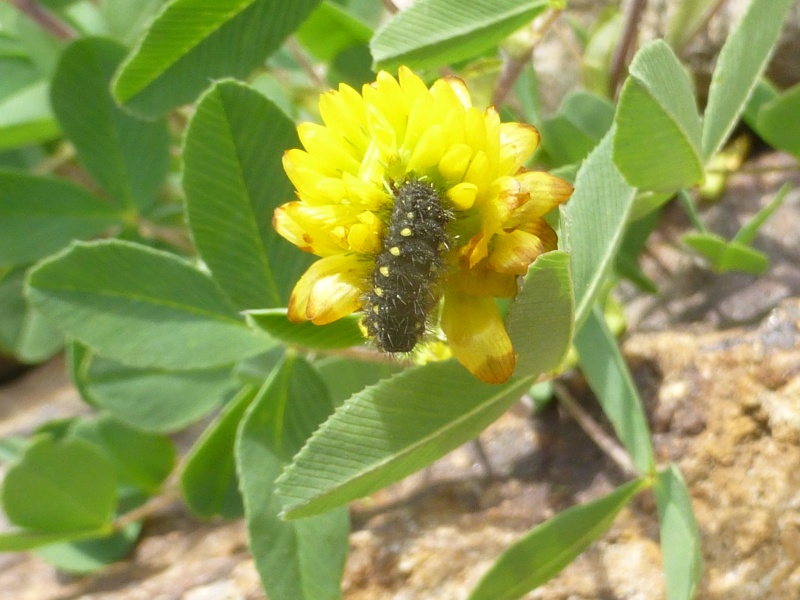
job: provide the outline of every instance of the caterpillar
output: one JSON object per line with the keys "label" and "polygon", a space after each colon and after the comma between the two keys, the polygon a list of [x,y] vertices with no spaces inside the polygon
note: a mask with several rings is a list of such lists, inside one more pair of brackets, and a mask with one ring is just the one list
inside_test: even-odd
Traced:
{"label": "caterpillar", "polygon": [[381,350],[388,352],[410,352],[420,340],[425,332],[428,317],[440,298],[440,280],[445,266],[443,255],[447,248],[447,226],[453,215],[442,206],[439,193],[431,184],[419,179],[409,179],[392,187],[394,203],[387,222],[382,251],[377,254],[364,304],[365,314],[363,323],[367,333]]}

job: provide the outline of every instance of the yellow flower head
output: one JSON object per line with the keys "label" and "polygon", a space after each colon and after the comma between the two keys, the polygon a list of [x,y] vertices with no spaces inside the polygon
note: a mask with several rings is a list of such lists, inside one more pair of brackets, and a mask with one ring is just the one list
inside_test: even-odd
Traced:
{"label": "yellow flower head", "polygon": [[361,94],[346,84],[321,96],[320,109],[324,125],[304,123],[297,128],[304,150],[292,149],[284,155],[284,167],[297,192],[298,200],[276,208],[273,226],[284,237],[302,249],[322,257],[307,270],[294,289],[289,306],[290,320],[326,324],[358,310],[364,310],[363,328],[380,348],[390,352],[411,350],[434,319],[441,326],[453,355],[480,380],[501,383],[512,375],[517,360],[494,298],[515,296],[518,278],[541,253],[556,249],[557,237],[543,216],[570,196],[573,187],[548,173],[527,171],[521,167],[539,144],[537,129],[521,123],[502,123],[493,107],[482,111],[472,106],[465,84],[457,78],[439,79],[429,88],[407,68],[401,67],[398,78],[380,71],[374,84],[364,86]]}

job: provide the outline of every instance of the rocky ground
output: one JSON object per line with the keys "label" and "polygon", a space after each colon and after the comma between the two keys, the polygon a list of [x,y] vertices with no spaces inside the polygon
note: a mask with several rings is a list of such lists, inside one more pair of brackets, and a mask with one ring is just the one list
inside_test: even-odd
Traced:
{"label": "rocky ground", "polygon": [[[769,253],[772,263],[767,276],[714,275],[680,246],[679,237],[687,222],[678,207],[669,207],[642,260],[645,271],[658,282],[662,293],[654,298],[623,289],[631,329],[622,344],[647,408],[659,462],[677,462],[686,478],[702,534],[705,569],[698,598],[712,600],[800,599],[800,266],[800,178],[792,160],[782,154],[766,154],[750,162],[730,181],[724,198],[704,210],[703,218],[713,230],[727,236],[769,200],[782,182],[791,179],[796,189],[759,235],[755,246]],[[522,402],[480,436],[493,472],[488,478],[472,446],[461,447],[430,468],[352,507],[353,531],[343,587],[347,600],[451,600],[462,599],[500,552],[527,530],[569,506],[601,496],[626,478],[571,419],[555,407],[534,418]],[[92,576],[71,579],[30,554],[0,554],[0,600],[134,600],[263,599],[241,522],[198,523],[176,501],[146,523],[141,541],[130,558]],[[552,581],[527,597],[548,600],[658,600],[664,597],[655,502],[648,492],[635,500],[597,543]],[[30,431],[37,423],[87,410],[65,378],[63,362],[58,358],[0,389],[0,435]],[[562,380],[587,412],[603,423],[597,406],[578,374],[567,374]]]}

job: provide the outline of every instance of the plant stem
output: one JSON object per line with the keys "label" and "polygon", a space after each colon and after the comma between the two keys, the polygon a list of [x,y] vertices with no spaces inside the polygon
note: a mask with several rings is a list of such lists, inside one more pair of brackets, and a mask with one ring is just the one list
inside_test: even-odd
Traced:
{"label": "plant stem", "polygon": [[171,487],[162,494],[153,497],[142,505],[126,513],[114,521],[114,527],[117,532],[131,524],[138,521],[143,521],[164,510],[176,502],[180,499],[180,494],[177,487]]}
{"label": "plant stem", "polygon": [[327,89],[331,86],[322,78],[308,59],[304,51],[294,37],[290,37],[286,42],[286,47],[312,82],[320,89]]}
{"label": "plant stem", "polygon": [[609,84],[609,92],[612,97],[616,98],[618,89],[622,79],[623,72],[630,59],[636,42],[639,24],[643,12],[646,6],[646,0],[629,0],[626,5],[625,20],[623,31],[621,37],[612,57],[610,69]]}
{"label": "plant stem", "polygon": [[580,405],[574,398],[565,386],[557,381],[553,381],[553,392],[568,413],[599,448],[610,457],[624,473],[636,477],[640,476],[626,451],[611,437],[599,425]]}
{"label": "plant stem", "polygon": [[700,219],[695,206],[691,198],[684,189],[678,191],[677,195],[681,203],[694,226],[697,230],[703,233],[708,231]]}
{"label": "plant stem", "polygon": [[54,37],[63,41],[74,39],[77,35],[75,31],[68,25],[61,20],[57,18],[48,10],[43,7],[33,0],[7,0],[10,4],[14,6],[22,13],[38,24],[41,28]]}
{"label": "plant stem", "polygon": [[533,51],[543,38],[544,34],[560,15],[562,11],[550,9],[543,19],[536,27],[533,33],[533,41],[525,51],[515,56],[507,56],[496,84],[492,99],[492,104],[498,110],[511,90],[527,64],[531,60]]}

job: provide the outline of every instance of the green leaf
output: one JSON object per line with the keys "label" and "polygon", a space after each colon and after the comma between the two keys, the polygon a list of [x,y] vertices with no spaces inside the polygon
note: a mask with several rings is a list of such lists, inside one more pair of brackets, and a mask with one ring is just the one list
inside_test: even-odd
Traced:
{"label": "green leaf", "polygon": [[679,470],[675,465],[671,465],[659,473],[654,488],[659,516],[662,556],[664,567],[668,600],[690,600],[694,597],[702,572],[702,556],[699,530],[692,507],[688,490]]}
{"label": "green leaf", "polygon": [[606,496],[586,504],[572,507],[537,526],[503,553],[481,580],[469,596],[469,600],[515,600],[549,580],[581,554],[593,541],[601,536],[619,513],[637,493],[648,485],[646,480],[632,480]]}
{"label": "green leaf", "polygon": [[26,268],[16,268],[0,273],[0,350],[13,355],[19,361],[32,364],[43,361],[57,353],[63,347],[63,336],[44,319],[41,314],[30,306],[23,294],[26,275]]}
{"label": "green leaf", "polygon": [[160,368],[133,368],[118,362],[95,355],[89,349],[85,350],[75,366],[74,377],[83,397],[94,406],[105,409],[125,423],[146,431],[157,432],[173,432],[192,424],[222,404],[233,388],[229,367],[199,370],[166,371]]}
{"label": "green leaf", "polygon": [[612,161],[612,141],[614,132],[613,128],[583,163],[576,178],[574,193],[562,211],[562,225],[564,247],[570,254],[570,268],[574,288],[575,308],[575,327],[579,328],[588,315],[614,263],[617,251],[623,238],[636,190],[627,184]]}
{"label": "green leaf", "polygon": [[320,513],[371,493],[427,465],[463,443],[472,439],[506,410],[531,386],[532,378],[515,379],[503,385],[490,385],[478,381],[454,360],[408,370],[365,390],[346,401],[312,437],[278,481],[278,493],[282,500],[287,518],[296,518]]}
{"label": "green leaf", "polygon": [[599,307],[595,307],[580,330],[576,334],[575,345],[580,357],[580,367],[618,436],[640,473],[649,473],[655,469],[655,461],[648,424],[641,400],[616,340],[606,324],[603,312]]}
{"label": "green leaf", "polygon": [[788,152],[800,160],[800,124],[796,116],[800,113],[800,85],[796,85],[791,88],[773,100],[764,105],[758,115],[757,126],[759,134],[770,144],[776,148]]}
{"label": "green leaf", "polygon": [[668,45],[659,39],[642,47],[630,65],[628,78],[621,93],[616,119],[616,132],[614,140],[614,161],[629,184],[646,190],[672,191],[695,184],[703,177],[703,166],[700,154],[701,124],[688,75]]}
{"label": "green leaf", "polygon": [[30,445],[20,461],[9,468],[5,476],[1,498],[4,512],[11,523],[30,530],[51,533],[80,532],[104,527],[110,523],[116,501],[116,479],[112,465],[102,453],[86,442],[78,440],[56,442],[49,436],[42,436]]}
{"label": "green leaf", "polygon": [[274,344],[267,337],[250,330],[209,277],[176,256],[131,243],[113,240],[91,243],[78,243],[59,254],[42,262],[30,273],[28,295],[34,306],[64,331],[100,354],[132,366],[183,370],[221,366],[261,352]]}
{"label": "green leaf", "polygon": [[164,0],[139,0],[135,3],[128,0],[104,0],[100,7],[104,21],[107,25],[109,33],[127,46],[131,46],[143,33],[155,14],[164,5]]}
{"label": "green leaf", "polygon": [[55,533],[21,530],[12,530],[0,532],[0,552],[21,552],[38,548],[56,543],[82,539],[93,538],[107,533],[107,527],[102,528],[86,530],[79,532],[63,532]]}
{"label": "green leaf", "polygon": [[73,239],[96,236],[114,225],[121,225],[121,214],[111,206],[88,193],[85,189],[68,181],[8,170],[0,170],[0,263],[22,265],[46,256],[64,247]]}
{"label": "green leaf", "polygon": [[742,120],[746,123],[760,135],[762,135],[758,130],[758,117],[761,110],[764,106],[779,97],[779,92],[777,88],[764,78],[762,77],[757,83],[748,99],[742,114]]}
{"label": "green leaf", "polygon": [[328,62],[344,50],[353,46],[367,44],[370,40],[372,33],[371,29],[339,6],[329,1],[324,1],[314,10],[308,18],[296,32],[297,40],[316,58],[321,61]]}
{"label": "green leaf", "polygon": [[54,544],[41,547],[36,550],[37,555],[61,571],[72,574],[79,575],[94,572],[126,557],[130,552],[137,540],[142,527],[140,522],[130,524],[122,530],[107,536],[91,539]]}
{"label": "green leaf", "polygon": [[713,233],[688,233],[681,237],[682,242],[706,258],[716,272],[726,272],[735,270],[760,275],[766,272],[769,266],[769,258],[763,253],[738,242],[728,241]]}
{"label": "green leaf", "polygon": [[49,83],[45,81],[39,81],[18,90],[13,94],[7,95],[0,100],[0,150],[28,145],[47,141],[58,137],[60,130],[59,126],[50,108],[49,99]]}
{"label": "green leaf", "polygon": [[598,143],[612,126],[614,117],[614,107],[608,100],[592,93],[579,90],[568,95],[557,113],[551,117],[543,120],[541,124],[542,144],[544,148],[558,166],[582,161]]}
{"label": "green leaf", "polygon": [[705,23],[710,16],[709,12],[716,6],[716,0],[678,0],[676,7],[668,21],[665,36],[665,40],[679,55],[685,46]]}
{"label": "green leaf", "polygon": [[242,499],[239,491],[234,456],[235,436],[243,415],[256,396],[256,389],[247,387],[242,389],[229,403],[215,421],[208,426],[202,435],[195,443],[186,459],[181,476],[181,486],[186,503],[192,511],[199,516],[209,518],[218,515],[228,518],[240,518],[243,513]]}
{"label": "green leaf", "polygon": [[329,65],[326,75],[326,81],[333,87],[338,87],[339,83],[345,83],[356,89],[360,89],[365,84],[369,84],[375,80],[375,75],[372,69],[372,57],[368,45],[363,45],[352,46],[340,52]]}
{"label": "green leaf", "polygon": [[176,451],[170,439],[165,436],[141,431],[133,428],[115,419],[109,415],[102,415],[96,418],[81,420],[71,431],[71,436],[91,443],[103,452],[115,469],[120,484],[133,486],[150,495],[158,493],[165,479],[171,472],[175,463]]}
{"label": "green leaf", "polygon": [[176,106],[190,102],[213,80],[227,76],[243,78],[263,62],[268,55],[275,51],[316,6],[320,0],[296,0],[292,2],[276,2],[272,0],[172,0],[154,20],[143,38],[122,66],[113,85],[113,92],[119,102],[138,112],[152,116],[160,114]]}
{"label": "green leaf", "polygon": [[511,305],[506,322],[507,329],[514,351],[518,355],[515,375],[522,376],[529,375],[534,376],[558,368],[570,346],[573,330],[573,310],[572,287],[569,271],[569,257],[566,253],[558,251],[540,255],[530,268],[515,302]]}
{"label": "green leaf", "polygon": [[18,460],[22,455],[28,443],[28,438],[18,435],[9,435],[11,436],[0,437],[0,462],[9,462]]}
{"label": "green leaf", "polygon": [[63,53],[51,86],[51,100],[53,109],[66,135],[74,145],[83,164],[92,176],[118,205],[143,212],[152,207],[158,190],[169,168],[169,135],[166,120],[144,121],[124,112],[111,97],[109,84],[116,68],[126,54],[126,48],[113,41],[100,38],[83,38],[73,43]]}
{"label": "green leaf", "polygon": [[703,158],[707,161],[719,150],[735,125],[768,62],[789,9],[794,0],[752,0],[741,19],[728,37],[720,52],[712,78],[703,126],[702,139]]}
{"label": "green leaf", "polygon": [[287,309],[283,308],[248,311],[246,317],[251,326],[261,329],[275,339],[288,344],[292,344],[308,348],[321,349],[332,349],[345,348],[362,344],[364,337],[359,326],[360,317],[356,315],[351,315],[326,325],[318,326],[310,322],[294,323],[290,322],[287,317]]}
{"label": "green leaf", "polygon": [[290,522],[283,521],[279,516],[281,505],[274,493],[274,480],[279,475],[283,463],[299,450],[302,444],[331,412],[333,407],[324,384],[312,366],[300,358],[291,358],[281,365],[264,385],[242,421],[236,446],[237,467],[243,496],[251,550],[266,591],[270,597],[315,600],[340,598],[339,585],[348,549],[349,522],[347,510],[343,507],[325,514]]}
{"label": "green leaf", "polygon": [[464,2],[460,0],[420,0],[399,13],[376,33],[371,42],[371,48],[376,68],[394,70],[402,64],[417,69],[438,67],[450,63],[459,62],[483,52],[495,46],[506,37],[531,21],[548,7],[549,0],[496,0],[492,2]]}
{"label": "green leaf", "polygon": [[401,364],[388,362],[384,363],[375,363],[338,356],[328,356],[315,362],[314,366],[327,385],[334,405],[338,407],[347,399],[354,394],[363,390],[366,386],[375,384],[382,379],[386,379],[403,370]]}
{"label": "green leaf", "polygon": [[737,232],[732,241],[744,244],[749,244],[752,242],[760,228],[766,221],[782,204],[791,189],[790,183],[785,183],[779,190],[775,197],[763,208],[745,225]]}
{"label": "green leaf", "polygon": [[285,306],[292,288],[309,263],[309,258],[275,233],[272,226],[273,210],[293,197],[293,188],[282,168],[282,157],[287,148],[299,146],[294,124],[275,105],[253,89],[230,80],[217,84],[203,96],[191,121],[185,141],[183,185],[187,196],[186,211],[195,242],[204,260],[221,286],[239,309]]}

